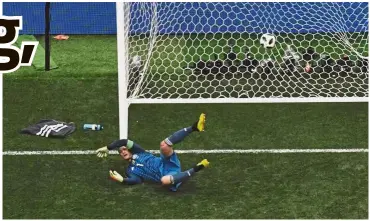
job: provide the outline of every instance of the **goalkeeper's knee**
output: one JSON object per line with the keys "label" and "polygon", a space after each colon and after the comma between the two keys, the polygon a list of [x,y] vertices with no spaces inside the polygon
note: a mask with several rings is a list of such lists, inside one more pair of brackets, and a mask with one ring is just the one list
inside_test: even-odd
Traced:
{"label": "goalkeeper's knee", "polygon": [[160,144],[160,150],[161,154],[162,154],[166,157],[168,157],[172,155],[174,151],[173,152],[173,148],[164,141],[163,140]]}
{"label": "goalkeeper's knee", "polygon": [[171,175],[165,175],[167,176],[163,176],[161,179],[162,186],[163,185],[168,185],[173,184],[173,176]]}

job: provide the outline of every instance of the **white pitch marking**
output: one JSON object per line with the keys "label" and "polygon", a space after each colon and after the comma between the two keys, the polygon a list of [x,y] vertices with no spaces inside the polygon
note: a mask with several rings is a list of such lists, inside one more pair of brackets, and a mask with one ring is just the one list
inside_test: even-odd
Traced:
{"label": "white pitch marking", "polygon": [[[232,154],[236,153],[247,154],[270,153],[278,153],[276,154],[283,153],[353,153],[368,152],[368,149],[213,149],[209,150],[176,150],[176,153],[181,154],[225,154],[229,153]],[[23,156],[34,155],[87,155],[96,154],[95,150],[77,150],[73,151],[6,151],[1,153],[4,155],[19,155]],[[148,150],[149,153],[160,154],[159,150]],[[118,154],[118,151],[110,151],[110,154]]]}

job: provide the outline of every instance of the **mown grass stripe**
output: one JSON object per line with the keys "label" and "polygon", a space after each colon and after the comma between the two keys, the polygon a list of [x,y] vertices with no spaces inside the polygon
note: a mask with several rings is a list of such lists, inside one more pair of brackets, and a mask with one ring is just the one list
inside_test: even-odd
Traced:
{"label": "mown grass stripe", "polygon": [[[269,153],[273,153],[277,154],[282,153],[353,153],[368,152],[368,149],[214,149],[210,150],[176,150],[176,153],[181,154],[220,154],[235,153],[248,154]],[[26,155],[24,156],[31,155],[88,155],[95,154],[95,151],[91,150],[75,150],[73,151],[7,151],[3,152],[3,155],[11,155],[15,156],[22,155],[20,156]],[[159,150],[149,150],[147,151],[155,154],[159,154]],[[118,154],[117,151],[110,151],[110,154]]]}

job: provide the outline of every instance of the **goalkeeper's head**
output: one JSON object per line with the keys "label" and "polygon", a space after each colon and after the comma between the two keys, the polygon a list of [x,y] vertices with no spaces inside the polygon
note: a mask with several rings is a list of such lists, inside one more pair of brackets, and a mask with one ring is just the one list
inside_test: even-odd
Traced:
{"label": "goalkeeper's head", "polygon": [[123,159],[128,160],[128,161],[132,159],[132,153],[126,148],[128,147],[123,146],[119,148],[118,151],[120,155]]}

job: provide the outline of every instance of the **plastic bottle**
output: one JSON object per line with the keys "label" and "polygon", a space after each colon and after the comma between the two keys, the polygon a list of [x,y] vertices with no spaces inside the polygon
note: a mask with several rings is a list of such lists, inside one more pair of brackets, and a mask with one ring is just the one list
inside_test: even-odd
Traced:
{"label": "plastic bottle", "polygon": [[97,130],[95,131],[103,130],[103,126],[98,124],[84,124],[83,129],[86,130],[95,130],[93,131]]}

